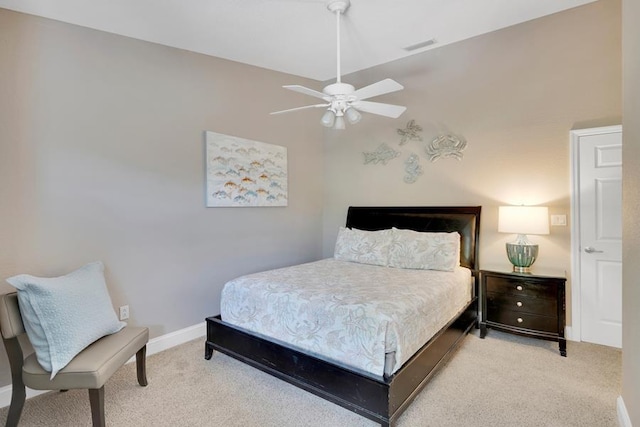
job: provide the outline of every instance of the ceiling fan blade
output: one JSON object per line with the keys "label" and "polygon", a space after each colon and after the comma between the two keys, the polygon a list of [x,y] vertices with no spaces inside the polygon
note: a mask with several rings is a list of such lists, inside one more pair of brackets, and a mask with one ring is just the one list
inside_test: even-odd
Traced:
{"label": "ceiling fan blade", "polygon": [[328,102],[331,98],[327,95],[321,92],[311,89],[305,87],[300,85],[286,85],[282,87],[293,91],[312,96],[323,99]]}
{"label": "ceiling fan blade", "polygon": [[366,99],[380,95],[397,91],[404,89],[402,85],[391,79],[388,78],[383,80],[364,87],[355,91],[354,95],[360,100]]}
{"label": "ceiling fan blade", "polygon": [[356,109],[360,111],[384,116],[392,118],[396,118],[400,116],[406,109],[406,107],[397,105],[374,102],[366,101],[357,101],[350,104]]}
{"label": "ceiling fan blade", "polygon": [[285,113],[301,110],[312,108],[314,108],[327,107],[331,105],[329,103],[325,104],[318,104],[299,107],[283,110],[269,113],[272,115],[275,115]]}

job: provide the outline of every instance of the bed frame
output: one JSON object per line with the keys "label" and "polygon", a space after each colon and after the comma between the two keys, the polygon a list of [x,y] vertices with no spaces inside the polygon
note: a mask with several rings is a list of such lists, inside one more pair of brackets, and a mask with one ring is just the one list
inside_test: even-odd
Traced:
{"label": "bed frame", "polygon": [[474,295],[469,305],[441,330],[395,373],[391,376],[378,378],[341,367],[248,333],[226,323],[218,316],[206,318],[207,334],[205,349],[205,359],[210,360],[215,349],[221,352],[370,419],[378,422],[383,426],[393,426],[400,415],[424,387],[437,370],[448,360],[478,319],[478,244],[481,207],[349,207],[346,226],[366,230],[378,230],[392,227],[434,232],[457,231],[461,234],[461,265],[471,269],[475,280]]}

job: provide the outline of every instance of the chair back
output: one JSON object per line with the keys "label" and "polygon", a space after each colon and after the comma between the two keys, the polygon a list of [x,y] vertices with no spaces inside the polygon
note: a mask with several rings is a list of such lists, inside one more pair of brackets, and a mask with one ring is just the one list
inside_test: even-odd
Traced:
{"label": "chair back", "polygon": [[18,302],[17,293],[14,292],[0,296],[0,330],[3,338],[8,339],[13,338],[25,333],[25,331],[22,319]]}

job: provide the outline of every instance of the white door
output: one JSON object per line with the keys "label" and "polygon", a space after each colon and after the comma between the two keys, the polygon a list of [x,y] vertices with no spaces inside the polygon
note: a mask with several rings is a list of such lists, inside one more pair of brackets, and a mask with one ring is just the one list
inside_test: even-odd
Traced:
{"label": "white door", "polygon": [[581,327],[581,340],[616,347],[622,346],[622,130],[620,126],[596,129],[592,129],[593,133],[584,132],[578,136],[579,164],[579,264]]}

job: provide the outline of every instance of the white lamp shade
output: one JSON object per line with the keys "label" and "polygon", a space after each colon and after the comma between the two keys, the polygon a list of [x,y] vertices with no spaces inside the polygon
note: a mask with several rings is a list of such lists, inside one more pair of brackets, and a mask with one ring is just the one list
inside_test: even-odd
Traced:
{"label": "white lamp shade", "polygon": [[524,234],[531,234],[538,235],[549,234],[549,216],[547,207],[517,206],[500,206],[499,210],[498,231],[503,233]]}

